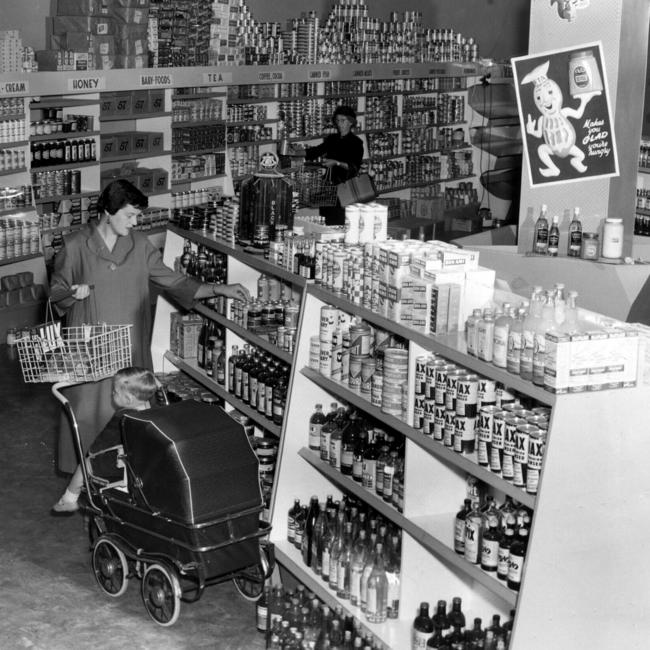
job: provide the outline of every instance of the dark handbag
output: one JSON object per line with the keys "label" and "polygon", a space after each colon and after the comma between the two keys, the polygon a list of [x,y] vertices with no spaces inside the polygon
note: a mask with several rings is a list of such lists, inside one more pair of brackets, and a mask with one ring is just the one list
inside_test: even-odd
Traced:
{"label": "dark handbag", "polygon": [[366,172],[337,185],[337,193],[340,204],[344,207],[353,203],[366,202],[373,200],[378,196],[372,179]]}

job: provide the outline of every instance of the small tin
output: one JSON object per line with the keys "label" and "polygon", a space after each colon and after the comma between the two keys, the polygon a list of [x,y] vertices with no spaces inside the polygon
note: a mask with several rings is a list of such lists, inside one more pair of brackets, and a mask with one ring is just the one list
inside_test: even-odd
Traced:
{"label": "small tin", "polygon": [[526,479],[526,492],[530,494],[537,494],[540,475],[543,462],[545,447],[545,433],[541,430],[531,432],[529,436],[528,447],[527,472]]}
{"label": "small tin", "polygon": [[528,424],[522,424],[516,427],[515,436],[515,446],[513,462],[514,475],[513,478],[513,486],[526,488],[527,474],[529,443],[530,436],[534,433],[539,433],[538,427]]}
{"label": "small tin", "polygon": [[478,376],[471,374],[458,375],[456,386],[457,395],[456,398],[456,411],[458,415],[474,418],[477,416],[478,380]]}

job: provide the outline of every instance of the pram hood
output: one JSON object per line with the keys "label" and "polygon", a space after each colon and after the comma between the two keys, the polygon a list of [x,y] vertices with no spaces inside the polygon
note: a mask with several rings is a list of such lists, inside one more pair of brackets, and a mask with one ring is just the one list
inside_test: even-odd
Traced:
{"label": "pram hood", "polygon": [[151,508],[162,515],[191,524],[199,523],[261,505],[262,500],[259,481],[258,461],[243,427],[218,407],[189,400],[175,403],[169,406],[125,414],[122,423],[122,435],[126,464],[141,485],[139,489],[130,486],[129,491],[139,505]]}

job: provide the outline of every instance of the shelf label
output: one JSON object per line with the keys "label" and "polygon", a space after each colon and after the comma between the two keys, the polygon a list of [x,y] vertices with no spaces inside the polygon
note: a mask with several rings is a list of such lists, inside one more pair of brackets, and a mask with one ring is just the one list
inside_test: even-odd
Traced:
{"label": "shelf label", "polygon": [[285,77],[285,73],[282,71],[273,71],[269,72],[258,72],[258,81],[283,81]]}
{"label": "shelf label", "polygon": [[106,87],[106,77],[70,77],[68,80],[68,90],[73,91],[91,91],[104,90]]}
{"label": "shelf label", "polygon": [[331,70],[314,70],[309,72],[309,79],[312,80],[326,79],[330,79],[331,74]]}
{"label": "shelf label", "polygon": [[465,67],[467,68],[463,68],[463,73],[466,74],[472,75],[473,74],[477,74],[477,72],[476,68],[472,67]]}
{"label": "shelf label", "polygon": [[428,75],[431,76],[442,76],[446,74],[446,69],[444,68],[430,68],[428,71]]}
{"label": "shelf label", "polygon": [[232,72],[208,72],[203,74],[203,83],[207,85],[211,85],[228,84],[232,83]]}
{"label": "shelf label", "polygon": [[169,74],[150,74],[146,75],[140,75],[140,87],[162,87],[169,86],[173,85],[173,75]]}
{"label": "shelf label", "polygon": [[372,69],[357,69],[352,71],[352,76],[356,78],[368,78],[373,76],[373,72]]}
{"label": "shelf label", "polygon": [[393,76],[410,76],[411,74],[411,69],[409,68],[396,68],[398,69],[393,69],[392,72]]}
{"label": "shelf label", "polygon": [[29,81],[20,80],[22,81],[7,81],[0,83],[0,95],[6,96],[9,95],[18,95],[29,94]]}

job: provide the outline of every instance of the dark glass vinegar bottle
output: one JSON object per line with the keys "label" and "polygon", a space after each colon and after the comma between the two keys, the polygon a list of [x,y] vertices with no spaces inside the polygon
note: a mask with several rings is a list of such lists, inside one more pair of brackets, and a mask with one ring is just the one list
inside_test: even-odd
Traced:
{"label": "dark glass vinegar bottle", "polygon": [[429,602],[421,602],[418,615],[414,618],[412,633],[412,642],[411,646],[413,650],[418,650],[426,648],[427,641],[433,636],[434,630],[434,626],[429,614]]}

